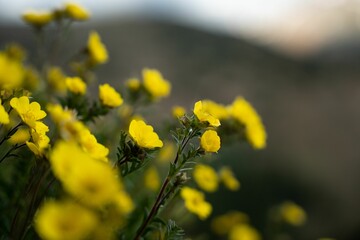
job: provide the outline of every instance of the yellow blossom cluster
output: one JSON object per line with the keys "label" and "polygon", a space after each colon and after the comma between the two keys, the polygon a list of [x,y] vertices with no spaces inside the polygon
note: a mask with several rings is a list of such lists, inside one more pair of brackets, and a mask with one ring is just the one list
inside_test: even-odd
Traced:
{"label": "yellow blossom cluster", "polygon": [[184,199],[185,203],[185,207],[191,212],[197,215],[201,220],[205,220],[211,213],[212,211],[212,207],[210,203],[206,201],[203,193],[198,191],[195,189],[188,187],[183,187],[180,194],[183,199]]}
{"label": "yellow blossom cluster", "polygon": [[[51,153],[49,158],[54,175],[59,179],[64,189],[75,200],[57,201],[51,200],[46,202],[39,210],[35,218],[35,227],[40,235],[46,239],[83,239],[101,229],[103,229],[97,211],[107,206],[111,207],[109,211],[113,212],[115,218],[120,219],[132,211],[134,207],[132,200],[126,192],[116,172],[108,163],[94,159],[92,155],[82,149],[76,141],[58,141]],[[108,230],[109,234],[113,229],[109,228]],[[68,157],[71,152],[71,158]]]}
{"label": "yellow blossom cluster", "polygon": [[[14,199],[21,196],[15,217],[3,224],[6,229],[11,222],[10,238],[19,239],[25,238],[28,230],[35,236],[35,230],[38,238],[49,239],[147,239],[155,222],[163,222],[159,214],[162,207],[167,206],[169,201],[179,193],[187,210],[205,221],[211,214],[214,208],[205,198],[205,192],[216,192],[221,184],[231,191],[240,189],[240,183],[228,166],[217,170],[201,161],[205,158],[210,158],[212,153],[218,152],[226,137],[222,128],[241,134],[256,150],[266,147],[266,131],[256,111],[243,97],[237,97],[231,105],[227,106],[208,100],[197,101],[189,114],[183,106],[175,106],[172,110],[173,118],[162,126],[171,132],[174,141],[166,140],[155,131],[153,126],[144,122],[142,107],[169,96],[172,86],[158,70],[145,67],[141,73],[143,79],[131,78],[125,82],[124,94],[107,83],[98,85],[98,99],[91,98],[91,83],[97,80],[94,69],[109,60],[109,53],[99,34],[95,31],[91,31],[85,44],[70,60],[63,69],[54,56],[51,62],[48,56],[57,55],[57,46],[43,54],[39,51],[39,62],[36,66],[28,65],[26,52],[16,44],[9,45],[4,51],[0,51],[0,121],[2,138],[0,144],[5,153],[0,162],[9,157],[15,158],[22,155],[19,149],[25,146],[33,153],[21,168],[30,169],[22,192],[16,192]],[[69,2],[57,8],[47,11],[30,10],[23,14],[22,18],[38,36],[47,40],[48,34],[45,27],[52,24],[60,36],[68,25],[76,21],[89,20],[90,14],[85,8],[75,3]],[[219,235],[227,234],[230,240],[260,240],[260,234],[248,224],[247,216],[237,211],[218,218],[213,225]],[[301,225],[306,216],[297,205],[287,202],[278,207],[282,220],[294,225]],[[181,229],[169,221],[166,227],[159,229],[159,237]],[[106,118],[111,110],[121,106],[120,120],[110,121]],[[140,215],[144,205],[135,210],[135,201],[138,205],[145,203],[152,208]],[[169,167],[166,177],[161,181],[162,168],[165,161]],[[191,178],[186,176],[191,176],[200,190],[185,185]],[[44,122],[47,112],[53,121]],[[118,132],[120,136],[118,145],[114,140]],[[157,193],[156,198],[148,197],[148,193]],[[151,190],[142,194],[142,187]],[[47,103],[46,112],[40,106]],[[9,169],[16,169],[17,162]],[[158,162],[152,161],[154,155]],[[20,234],[15,233],[19,227]]]}
{"label": "yellow blossom cluster", "polygon": [[24,123],[30,128],[31,140],[33,141],[26,141],[26,144],[32,152],[34,152],[36,156],[41,156],[46,148],[48,147],[50,140],[46,134],[49,130],[48,126],[39,120],[41,120],[46,117],[45,111],[41,110],[41,107],[39,103],[35,102],[30,103],[28,96],[23,96],[19,98],[15,97],[10,100],[10,106],[15,109],[17,113],[20,117],[23,123]]}
{"label": "yellow blossom cluster", "polygon": [[249,219],[247,215],[241,212],[237,211],[231,211],[227,213],[216,217],[212,221],[211,225],[212,229],[216,234],[221,235],[228,235],[228,239],[233,240],[261,240],[261,236],[259,232],[253,227],[248,223]]}
{"label": "yellow blossom cluster", "polygon": [[131,78],[126,81],[126,85],[129,90],[134,93],[138,93],[139,90],[142,89],[147,93],[151,100],[156,101],[169,95],[171,91],[171,86],[170,82],[165,79],[164,78],[161,73],[157,70],[156,69],[144,68],[142,71],[142,77],[143,81],[141,83],[139,79],[135,78]]}
{"label": "yellow blossom cluster", "polygon": [[53,21],[60,21],[66,19],[80,21],[86,20],[90,17],[90,13],[86,9],[79,5],[75,3],[68,2],[63,6],[57,9],[51,11],[47,10],[28,10],[22,15],[22,19],[27,23],[37,28],[41,28],[49,24]]}
{"label": "yellow blossom cluster", "polygon": [[76,141],[82,147],[84,151],[90,154],[93,158],[107,162],[108,161],[107,156],[109,152],[108,148],[99,143],[96,138],[84,124],[76,118],[75,112],[63,108],[57,104],[49,104],[47,107],[48,112],[49,112],[51,117],[59,128],[62,138],[66,140],[72,141]]}
{"label": "yellow blossom cluster", "polygon": [[265,128],[260,117],[250,103],[242,97],[237,97],[231,105],[225,106],[217,103],[213,101],[209,100],[198,101],[195,105],[193,110],[200,122],[207,122],[210,126],[215,127],[220,127],[220,120],[226,122],[226,120],[233,119],[244,127],[244,134],[246,138],[251,145],[255,149],[263,149],[266,145],[266,133]]}
{"label": "yellow blossom cluster", "polygon": [[218,188],[219,182],[223,183],[226,188],[232,191],[237,191],[240,187],[240,182],[237,180],[232,171],[229,167],[224,167],[220,169],[219,173],[216,172],[211,166],[203,164],[198,164],[194,167],[193,176],[193,177],[198,186],[203,190],[209,192],[215,192]]}
{"label": "yellow blossom cluster", "polygon": [[237,97],[232,104],[230,108],[230,112],[231,116],[237,120],[245,126],[245,134],[248,140],[252,146],[256,149],[263,149],[266,145],[266,133],[260,117],[257,113],[255,109],[251,105],[251,104],[241,97]]}

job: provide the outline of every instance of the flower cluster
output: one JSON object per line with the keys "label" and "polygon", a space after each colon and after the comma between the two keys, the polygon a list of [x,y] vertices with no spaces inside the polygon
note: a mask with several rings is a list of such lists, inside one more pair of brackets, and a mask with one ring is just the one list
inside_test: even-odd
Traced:
{"label": "flower cluster", "polygon": [[[260,116],[250,103],[241,97],[236,97],[232,104],[226,106],[210,100],[200,100],[194,103],[191,112],[181,105],[175,105],[169,115],[174,116],[161,123],[160,115],[155,118],[147,118],[145,108],[169,96],[172,89],[171,84],[159,70],[145,67],[141,73],[141,78],[129,78],[123,84],[100,82],[94,71],[109,60],[108,50],[99,33],[91,30],[87,40],[65,67],[55,60],[50,62],[47,54],[36,56],[39,61],[35,67],[27,61],[25,49],[13,43],[0,52],[0,126],[0,174],[0,182],[6,184],[6,194],[0,194],[1,209],[10,209],[1,216],[0,233],[4,232],[3,238],[19,239],[181,239],[185,232],[173,221],[165,218],[188,218],[204,220],[210,218],[216,206],[207,195],[215,193],[223,186],[228,190],[235,191],[241,189],[235,168],[221,165],[222,149],[229,139],[250,144],[255,150],[266,147],[266,132]],[[62,35],[64,27],[76,21],[83,21],[90,18],[90,13],[82,6],[72,3],[68,3],[49,11],[31,10],[23,14],[23,20],[31,26],[37,36],[51,41],[53,37],[45,29],[52,27]],[[232,212],[213,218],[212,227],[217,235],[226,235],[230,239],[260,239],[261,234],[249,223],[249,216],[239,212]],[[277,218],[284,222],[297,226],[304,223],[306,215],[301,207],[291,202],[286,202],[276,208]],[[46,49],[44,40],[38,47]],[[95,93],[92,89],[98,89],[97,98]]]}

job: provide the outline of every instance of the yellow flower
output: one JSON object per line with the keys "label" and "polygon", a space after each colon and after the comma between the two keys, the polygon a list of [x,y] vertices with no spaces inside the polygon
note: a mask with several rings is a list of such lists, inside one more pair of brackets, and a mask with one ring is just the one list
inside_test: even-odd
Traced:
{"label": "yellow flower", "polygon": [[105,46],[101,41],[101,39],[98,33],[94,31],[92,31],[89,36],[88,43],[87,47],[89,52],[91,62],[95,64],[101,64],[107,62],[108,58],[108,55],[107,50]]}
{"label": "yellow flower", "polygon": [[97,140],[94,135],[92,135],[90,131],[88,129],[84,129],[80,134],[79,132],[79,141],[84,151],[90,154],[92,158],[103,161],[107,162],[108,161],[107,156],[109,152],[109,149],[97,142]]}
{"label": "yellow flower", "polygon": [[26,141],[26,144],[31,151],[37,156],[41,156],[44,154],[44,150],[48,147],[50,141],[49,137],[45,134],[45,132],[40,131],[38,132],[33,129],[31,131],[32,140],[33,142]]}
{"label": "yellow flower", "polygon": [[232,104],[230,108],[230,112],[231,116],[244,125],[245,129],[245,134],[247,139],[252,146],[256,149],[261,149],[266,147],[266,132],[263,124],[260,117],[257,113],[255,109],[251,105],[251,104],[241,97],[237,97]]}
{"label": "yellow flower", "polygon": [[117,211],[124,215],[126,215],[130,213],[134,210],[135,207],[133,202],[129,195],[124,191],[119,191],[116,195],[114,199],[114,202],[117,208]]}
{"label": "yellow flower", "polygon": [[47,79],[50,85],[55,91],[64,92],[65,92],[66,88],[66,84],[65,81],[66,77],[61,68],[57,67],[50,67],[47,72]]}
{"label": "yellow flower", "polygon": [[300,226],[304,224],[306,220],[306,212],[298,205],[292,202],[289,201],[283,202],[280,207],[280,214],[283,220],[289,224],[296,226]]}
{"label": "yellow flower", "polygon": [[157,191],[159,189],[160,185],[160,178],[157,170],[156,167],[152,166],[145,171],[144,176],[144,183],[145,187],[153,191]]}
{"label": "yellow flower", "polygon": [[41,111],[41,107],[39,103],[35,102],[30,103],[28,97],[24,96],[23,96],[19,98],[15,97],[11,99],[10,103],[11,107],[15,109],[18,114],[21,118],[23,122],[27,124],[29,127],[34,128],[36,123],[36,121],[43,119],[46,115],[46,114],[42,109]]}
{"label": "yellow flower", "polygon": [[14,135],[12,135],[8,141],[12,144],[16,144],[23,143],[29,140],[30,138],[30,133],[28,128],[27,127],[25,128],[19,128]]}
{"label": "yellow flower", "polygon": [[211,167],[207,165],[201,164],[197,164],[199,165],[196,165],[193,172],[193,176],[195,181],[199,187],[205,191],[209,192],[213,192],[217,190],[218,186],[218,177],[216,171]]}
{"label": "yellow flower", "polygon": [[6,111],[3,105],[1,105],[1,98],[0,100],[0,123],[2,124],[6,124],[10,123],[9,115]]}
{"label": "yellow flower", "polygon": [[213,101],[209,100],[203,100],[202,102],[202,106],[205,112],[209,113],[212,116],[218,119],[226,119],[229,115],[229,113],[226,107]]}
{"label": "yellow flower", "polygon": [[66,179],[71,172],[73,166],[79,164],[84,165],[91,160],[90,156],[83,151],[77,144],[75,141],[58,141],[50,155],[49,162],[50,160],[52,170],[55,176],[60,180]]}
{"label": "yellow flower", "polygon": [[142,120],[136,121],[138,120],[132,120],[129,127],[129,131],[130,135],[139,146],[141,147],[150,149],[163,146],[163,142],[160,140],[158,136],[154,131],[152,126],[148,125],[143,121]]}
{"label": "yellow flower", "polygon": [[211,125],[210,126],[216,127],[220,126],[220,122],[219,119],[218,119],[209,113],[203,106],[202,101],[199,101],[195,103],[193,112],[199,120],[201,122],[207,122]]}
{"label": "yellow flower", "polygon": [[104,84],[99,86],[99,97],[103,105],[112,108],[120,106],[123,102],[123,100],[120,94],[112,87],[108,84]]}
{"label": "yellow flower", "polygon": [[86,84],[81,78],[77,77],[67,77],[65,80],[65,82],[67,89],[71,92],[76,94],[83,95],[86,93],[86,88],[87,88]]}
{"label": "yellow flower", "polygon": [[214,232],[219,235],[224,235],[228,234],[233,227],[237,225],[247,223],[248,221],[248,216],[245,214],[241,212],[237,211],[231,211],[227,213],[219,216],[218,216],[213,219],[211,223],[211,227]]}
{"label": "yellow flower", "polygon": [[52,13],[48,11],[41,11],[29,10],[22,15],[23,20],[29,24],[30,24],[37,27],[41,27],[46,25],[52,21],[54,17]]}
{"label": "yellow flower", "polygon": [[206,130],[201,137],[200,142],[202,148],[207,152],[217,152],[220,148],[220,138],[217,133],[216,131],[212,130]]}
{"label": "yellow flower", "polygon": [[77,143],[73,142],[68,142],[60,141],[54,148],[50,156],[51,165],[55,176],[60,179],[65,190],[80,201],[85,204],[90,206],[99,207],[109,204],[114,201],[114,198],[122,188],[116,173],[107,163],[93,159],[89,154],[83,151]]}
{"label": "yellow flower", "polygon": [[261,240],[261,236],[260,235],[256,229],[246,224],[241,224],[234,226],[231,230],[229,234],[229,240]]}
{"label": "yellow flower", "polygon": [[165,97],[169,95],[171,90],[171,86],[169,82],[163,78],[161,74],[158,70],[145,68],[142,72],[143,78],[144,87],[154,99]]}
{"label": "yellow flower", "polygon": [[178,106],[174,106],[172,109],[172,114],[175,118],[179,118],[185,115],[186,113],[186,109],[184,107]]}
{"label": "yellow flower", "polygon": [[226,188],[227,188],[232,191],[237,191],[240,187],[240,182],[238,181],[229,167],[224,167],[220,169],[219,176],[221,181],[222,181]]}
{"label": "yellow flower", "polygon": [[73,120],[75,117],[73,112],[69,110],[64,110],[61,105],[57,104],[53,104],[49,103],[46,107],[47,111],[49,112],[51,117],[55,123],[59,125],[65,122]]}
{"label": "yellow flower", "polygon": [[203,193],[189,187],[183,187],[181,190],[181,197],[184,199],[185,203],[185,207],[191,212],[197,215],[201,220],[205,220],[211,213],[212,212],[212,208],[211,204],[205,201]]}
{"label": "yellow flower", "polygon": [[140,79],[135,78],[131,78],[126,81],[126,86],[132,91],[136,91],[140,88],[141,84],[139,80]]}
{"label": "yellow flower", "polygon": [[87,209],[73,202],[68,201],[60,202],[56,202],[52,200],[47,201],[40,207],[35,216],[34,222],[35,224],[35,229],[42,239],[62,240],[71,239],[84,239],[89,236],[93,228],[95,228],[97,223],[97,219],[94,213]]}
{"label": "yellow flower", "polygon": [[0,88],[3,89],[8,90],[12,90],[21,87],[25,76],[25,71],[23,66],[20,61],[10,57],[6,54],[2,52],[0,52]]}
{"label": "yellow flower", "polygon": [[90,15],[88,11],[81,6],[77,4],[73,3],[67,3],[65,4],[65,8],[64,10],[66,15],[71,18],[75,20],[81,21],[86,20],[90,17]]}
{"label": "yellow flower", "polygon": [[[70,172],[65,179],[62,179],[63,186],[66,191],[85,204],[90,206],[97,207],[101,207],[114,201],[114,198],[119,191],[121,190],[121,186],[119,180],[116,175],[116,173],[107,163],[90,158],[89,160],[80,164],[72,164]],[[67,157],[73,157],[71,153],[67,153]]]}

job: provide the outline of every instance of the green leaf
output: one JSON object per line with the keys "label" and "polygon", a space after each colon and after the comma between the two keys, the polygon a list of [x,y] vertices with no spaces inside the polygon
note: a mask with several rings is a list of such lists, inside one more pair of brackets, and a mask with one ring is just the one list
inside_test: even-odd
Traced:
{"label": "green leaf", "polygon": [[184,239],[184,237],[185,233],[183,229],[176,225],[175,221],[169,219],[167,225],[165,236],[166,236],[165,239],[170,240],[180,240]]}

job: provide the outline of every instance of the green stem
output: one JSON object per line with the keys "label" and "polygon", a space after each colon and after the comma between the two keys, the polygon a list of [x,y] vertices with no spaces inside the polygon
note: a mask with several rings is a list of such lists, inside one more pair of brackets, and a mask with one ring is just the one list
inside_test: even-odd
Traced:
{"label": "green stem", "polygon": [[6,154],[0,159],[0,163],[2,163],[13,151],[22,147],[26,145],[27,144],[23,144],[19,145],[16,144],[11,147],[13,148],[10,148]]}
{"label": "green stem", "polygon": [[[151,221],[153,217],[157,214],[160,207],[170,194],[175,190],[176,186],[174,184],[174,188],[172,188],[167,192],[165,194],[165,192],[167,188],[174,176],[176,176],[177,172],[179,172],[181,168],[176,168],[178,169],[174,173],[168,172],[168,174],[161,187],[154,204],[153,205],[149,214],[145,220],[140,227],[134,239],[139,240],[145,230],[147,226]],[[175,165],[177,164],[180,154],[183,152],[190,139],[194,137],[196,133],[196,131],[192,130],[193,131],[188,131],[182,140],[180,145],[179,146],[178,151],[173,163]],[[185,161],[180,165],[182,166],[185,162]]]}

